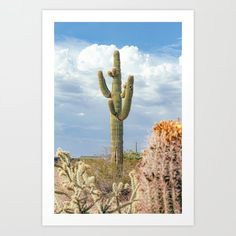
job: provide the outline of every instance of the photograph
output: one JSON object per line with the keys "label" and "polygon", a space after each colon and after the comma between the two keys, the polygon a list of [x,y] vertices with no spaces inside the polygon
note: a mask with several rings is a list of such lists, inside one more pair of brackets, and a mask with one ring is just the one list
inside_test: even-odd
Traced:
{"label": "photograph", "polygon": [[50,68],[50,80],[48,88],[51,107],[50,112],[52,138],[49,155],[46,159],[51,158],[50,162],[54,165],[50,170],[53,177],[50,187],[50,195],[53,189],[53,214],[66,216],[92,214],[97,216],[101,214],[139,216],[153,215],[164,216],[182,215],[184,202],[183,193],[183,166],[184,158],[194,158],[183,154],[182,125],[184,121],[183,96],[183,62],[184,58],[183,21],[137,21],[111,20],[105,21],[87,21],[57,20],[53,18],[52,23],[47,27],[53,27],[51,41],[52,48],[44,53],[53,52]]}
{"label": "photograph", "polygon": [[105,0],[93,1],[13,0],[0,2],[1,45],[1,113],[0,120],[3,152],[1,162],[1,196],[0,235],[5,236],[44,236],[52,235],[61,236],[81,235],[92,236],[144,236],[205,236],[235,236],[236,189],[232,184],[236,176],[236,151],[234,147],[236,126],[236,99],[231,98],[235,95],[236,79],[235,61],[236,45],[236,1],[196,1],[192,0],[162,1],[113,1]]}

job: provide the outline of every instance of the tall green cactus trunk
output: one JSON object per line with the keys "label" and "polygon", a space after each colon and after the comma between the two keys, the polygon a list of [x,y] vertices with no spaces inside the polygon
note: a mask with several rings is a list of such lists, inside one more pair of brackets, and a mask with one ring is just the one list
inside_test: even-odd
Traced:
{"label": "tall green cactus trunk", "polygon": [[[109,98],[108,104],[110,111],[110,121],[111,143],[111,157],[113,162],[116,166],[116,175],[120,177],[123,171],[123,120],[126,119],[130,111],[133,92],[133,84],[134,80],[133,76],[129,76],[127,81],[124,86],[123,93],[121,87],[121,77],[120,58],[119,51],[115,50],[113,56],[113,66],[112,70],[107,73],[113,79],[112,84],[112,91],[109,90],[106,84],[102,71],[98,72],[99,83],[100,89],[102,93],[105,97]],[[122,97],[124,99],[124,103],[122,107]]]}
{"label": "tall green cactus trunk", "polygon": [[120,176],[122,175],[123,169],[123,121],[120,121],[115,118],[114,115],[110,114],[110,120],[111,138],[111,154],[112,162],[116,165],[117,169],[117,175]]}

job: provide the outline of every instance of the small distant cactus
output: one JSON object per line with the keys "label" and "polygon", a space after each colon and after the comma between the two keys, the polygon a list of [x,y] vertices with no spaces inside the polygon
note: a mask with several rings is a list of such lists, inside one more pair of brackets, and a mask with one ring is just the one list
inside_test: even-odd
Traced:
{"label": "small distant cactus", "polygon": [[[104,97],[109,98],[108,104],[110,111],[111,149],[111,157],[116,166],[116,175],[121,178],[123,170],[123,122],[128,116],[130,111],[133,93],[133,88],[134,78],[131,74],[128,78],[127,81],[123,87],[123,92],[122,89],[121,73],[120,60],[120,55],[117,49],[113,54],[113,66],[112,70],[107,73],[112,79],[112,90],[110,91],[107,86],[102,71],[98,71],[99,85],[101,91]],[[122,98],[124,103],[122,104]]]}
{"label": "small distant cactus", "polygon": [[143,157],[137,168],[136,180],[141,185],[137,192],[139,201],[135,203],[136,210],[140,213],[182,213],[182,124],[178,121],[162,121],[153,127],[153,131],[149,140],[149,146],[144,152]]}
{"label": "small distant cactus", "polygon": [[[64,213],[75,214],[102,213],[100,214],[109,213],[135,213],[135,208],[133,208],[133,204],[137,201],[137,195],[138,185],[135,181],[134,177],[132,173],[130,173],[131,182],[131,186],[128,184],[118,183],[113,183],[112,192],[108,195],[100,191],[96,186],[96,181],[94,176],[90,176],[88,173],[90,166],[85,164],[83,161],[79,161],[74,165],[72,165],[71,160],[70,154],[66,152],[59,148],[56,155],[60,158],[59,159],[55,166],[60,178],[59,184],[55,188],[55,203],[54,212],[57,214]],[[131,195],[129,199],[125,201],[122,200],[122,192],[127,190],[131,191]]]}

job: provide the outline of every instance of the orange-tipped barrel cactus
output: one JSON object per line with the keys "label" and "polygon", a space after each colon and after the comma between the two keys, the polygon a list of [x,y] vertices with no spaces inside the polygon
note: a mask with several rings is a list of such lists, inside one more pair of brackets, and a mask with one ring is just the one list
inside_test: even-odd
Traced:
{"label": "orange-tipped barrel cactus", "polygon": [[136,178],[140,185],[137,195],[139,200],[136,204],[136,210],[140,213],[182,213],[182,124],[178,121],[162,121],[153,127],[153,130],[149,140],[149,146],[144,152],[141,162],[138,164],[136,172]]}
{"label": "orange-tipped barrel cactus", "polygon": [[[120,60],[120,55],[117,49],[113,54],[113,66],[112,70],[107,73],[112,79],[112,91],[109,90],[106,84],[102,71],[98,71],[99,84],[102,94],[107,98],[109,98],[108,103],[109,108],[110,112],[110,119],[111,141],[111,156],[113,161],[116,165],[117,172],[117,176],[121,176],[123,171],[123,120],[127,118],[130,111],[133,93],[133,89],[134,77],[130,75],[127,81],[123,87],[123,92],[122,89],[121,73]],[[123,99],[123,104],[121,103]]]}

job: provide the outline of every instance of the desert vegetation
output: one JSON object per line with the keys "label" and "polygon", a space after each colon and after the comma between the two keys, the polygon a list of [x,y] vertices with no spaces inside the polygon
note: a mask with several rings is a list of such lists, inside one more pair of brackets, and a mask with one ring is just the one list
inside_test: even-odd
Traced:
{"label": "desert vegetation", "polygon": [[142,159],[138,164],[136,168],[136,173],[137,181],[140,185],[138,192],[139,200],[136,205],[137,211],[141,213],[182,213],[182,124],[178,121],[163,121],[153,127],[153,131],[149,139],[149,145],[144,151]]}
{"label": "desert vegetation", "polygon": [[116,167],[115,171],[117,176],[121,177],[123,173],[123,121],[128,117],[131,107],[133,92],[134,76],[130,75],[127,80],[123,87],[123,92],[122,89],[121,70],[120,55],[119,51],[115,50],[113,54],[113,66],[112,70],[108,72],[108,76],[112,77],[112,87],[111,92],[107,86],[102,71],[98,71],[99,85],[101,91],[104,97],[108,98],[108,105],[110,112],[110,125],[111,147],[111,159]]}
{"label": "desert vegetation", "polygon": [[114,175],[117,167],[111,158],[107,159],[88,159],[72,160],[69,153],[59,148],[57,152],[58,160],[55,164],[55,213],[80,214],[95,214],[114,213],[127,214],[142,213],[177,214],[182,212],[182,126],[180,121],[162,121],[154,125],[149,139],[147,148],[141,154],[131,151],[124,152],[123,171],[123,176]]}
{"label": "desert vegetation", "polygon": [[[89,175],[90,166],[83,161],[78,161],[72,164],[70,154],[58,148],[57,155],[59,160],[55,166],[56,175],[55,190],[55,213],[79,213],[83,214],[92,213],[134,213],[133,204],[137,200],[136,197],[138,186],[137,182],[132,171],[129,174],[131,184],[120,182],[119,183],[113,182],[109,189],[102,188],[101,184],[99,190],[95,176]],[[110,169],[108,165],[106,169]]]}

